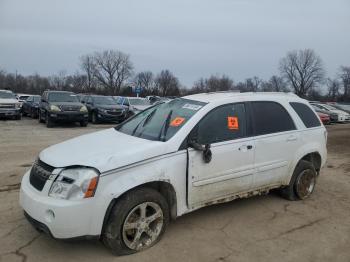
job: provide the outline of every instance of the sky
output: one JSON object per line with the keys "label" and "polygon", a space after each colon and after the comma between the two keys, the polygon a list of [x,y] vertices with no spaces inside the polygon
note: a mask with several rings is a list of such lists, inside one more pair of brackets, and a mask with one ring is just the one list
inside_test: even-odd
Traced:
{"label": "sky", "polygon": [[69,74],[80,70],[79,57],[85,54],[108,49],[114,49],[129,54],[136,72],[150,70],[156,73],[163,69],[169,69],[178,77],[181,83],[189,87],[199,78],[225,74],[234,79],[236,83],[252,76],[268,79],[271,75],[279,73],[278,68],[279,61],[288,51],[308,48],[312,48],[322,58],[328,77],[335,77],[340,66],[345,65],[350,66],[350,0],[160,0],[40,0],[0,0],[0,68],[10,72],[16,72],[26,75],[37,73],[48,76],[64,69]]}

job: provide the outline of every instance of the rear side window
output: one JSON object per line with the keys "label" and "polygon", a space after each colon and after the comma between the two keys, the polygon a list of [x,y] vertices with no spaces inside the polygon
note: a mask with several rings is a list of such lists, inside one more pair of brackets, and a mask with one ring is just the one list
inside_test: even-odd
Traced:
{"label": "rear side window", "polygon": [[287,131],[296,129],[295,125],[291,117],[284,107],[276,102],[262,101],[252,102],[253,123],[255,135],[262,135],[274,133]]}
{"label": "rear side window", "polygon": [[210,112],[201,120],[197,126],[193,135],[199,144],[209,144],[232,140],[244,137],[246,136],[246,117],[245,106],[242,102],[237,104],[230,104],[218,107]]}
{"label": "rear side window", "polygon": [[290,102],[290,104],[295,111],[301,119],[305,126],[308,128],[320,126],[321,124],[319,119],[311,109],[306,105],[302,103],[294,102]]}

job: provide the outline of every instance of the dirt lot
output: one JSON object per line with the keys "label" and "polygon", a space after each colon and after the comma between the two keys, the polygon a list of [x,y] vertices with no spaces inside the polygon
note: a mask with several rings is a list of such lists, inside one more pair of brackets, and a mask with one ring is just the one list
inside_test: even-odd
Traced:
{"label": "dirt lot", "polygon": [[21,177],[35,159],[40,151],[50,145],[78,135],[109,127],[108,125],[90,126],[86,128],[71,125],[49,129],[28,118],[18,121],[0,121],[0,240],[0,261],[83,261],[236,261],[350,261],[350,124],[343,124],[326,127],[329,131],[329,153],[327,165],[322,171],[315,191],[312,197],[305,201],[289,202],[274,194],[235,201],[221,205],[208,207],[181,217],[171,224],[162,241],[153,248],[135,255],[124,257],[114,257],[97,241],[81,241],[67,242],[54,240],[43,234],[37,233],[25,219],[18,203],[18,190]]}

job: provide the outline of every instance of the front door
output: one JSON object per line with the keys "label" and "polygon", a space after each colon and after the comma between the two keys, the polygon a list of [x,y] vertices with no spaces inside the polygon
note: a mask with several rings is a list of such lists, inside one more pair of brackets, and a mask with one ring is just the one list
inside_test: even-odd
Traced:
{"label": "front door", "polygon": [[189,137],[189,141],[194,141],[202,145],[211,144],[212,160],[207,164],[203,158],[203,152],[190,148],[188,150],[189,157],[188,170],[188,203],[192,208],[239,193],[249,191],[252,185],[254,170],[254,152],[255,148],[253,140],[249,135],[249,130],[246,115],[245,103],[235,103],[218,107],[207,114],[198,124],[191,133]]}

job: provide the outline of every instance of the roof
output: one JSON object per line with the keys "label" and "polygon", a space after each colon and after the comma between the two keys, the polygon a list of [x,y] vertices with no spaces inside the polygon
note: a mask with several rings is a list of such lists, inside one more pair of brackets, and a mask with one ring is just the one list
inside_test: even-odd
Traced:
{"label": "roof", "polygon": [[267,97],[273,98],[288,97],[299,98],[298,96],[293,93],[275,92],[245,92],[243,93],[226,91],[224,92],[215,92],[203,93],[186,96],[184,98],[208,103],[211,102],[223,100],[227,100],[229,98],[245,98],[252,96],[256,97],[257,96],[262,98]]}

